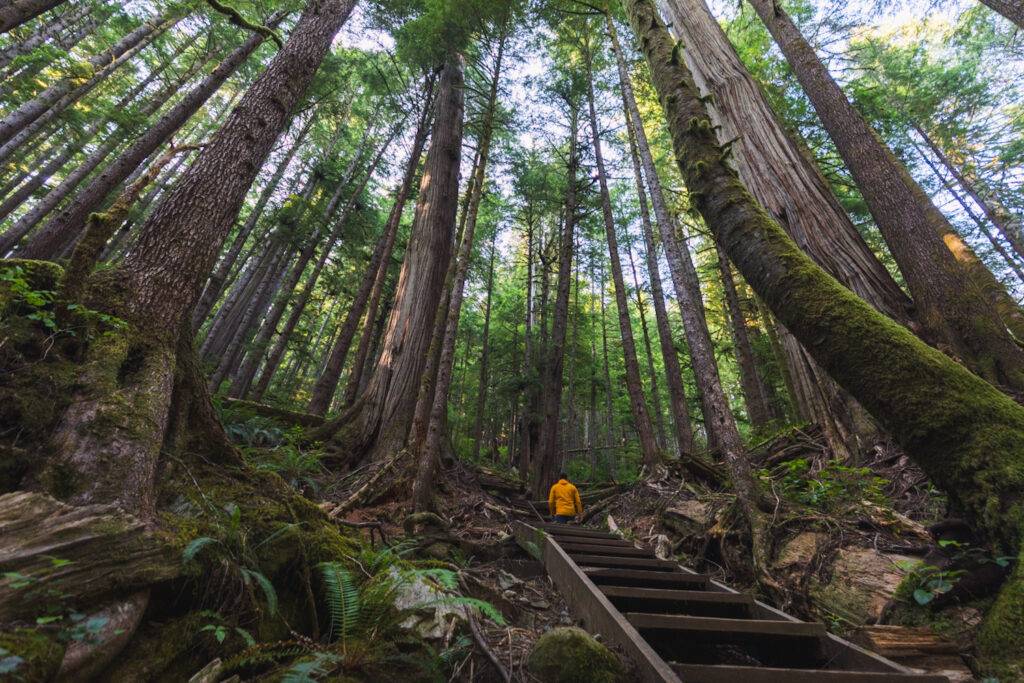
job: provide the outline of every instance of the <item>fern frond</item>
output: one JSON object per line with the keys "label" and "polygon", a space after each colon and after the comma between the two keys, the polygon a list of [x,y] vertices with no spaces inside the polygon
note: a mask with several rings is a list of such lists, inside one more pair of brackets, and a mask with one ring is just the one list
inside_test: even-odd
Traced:
{"label": "fern frond", "polygon": [[182,553],[182,559],[183,563],[187,563],[193,561],[202,548],[210,544],[216,543],[219,541],[211,537],[207,537],[203,536],[192,540],[185,548]]}
{"label": "fern frond", "polygon": [[495,606],[488,602],[475,598],[464,596],[445,596],[434,601],[430,601],[420,606],[424,608],[439,607],[456,607],[461,606],[475,609],[499,625],[504,626],[506,623],[501,613]]}
{"label": "fern frond", "polygon": [[360,599],[359,590],[352,576],[351,572],[338,562],[325,562],[318,565],[325,587],[327,604],[331,619],[330,632],[332,636],[344,638],[352,633],[357,622],[360,610]]}
{"label": "fern frond", "polygon": [[277,613],[278,599],[276,590],[268,578],[263,574],[257,571],[246,568],[241,568],[240,571],[244,580],[247,585],[251,585],[251,581],[254,580],[258,583],[265,597],[269,614],[273,616]]}

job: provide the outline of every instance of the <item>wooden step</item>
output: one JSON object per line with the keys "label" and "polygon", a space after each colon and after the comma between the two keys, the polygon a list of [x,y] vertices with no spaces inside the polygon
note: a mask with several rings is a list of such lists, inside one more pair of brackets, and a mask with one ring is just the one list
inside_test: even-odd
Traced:
{"label": "wooden step", "polygon": [[595,568],[583,568],[584,573],[598,586],[618,586],[648,588],[686,589],[701,590],[707,587],[709,578],[707,575],[678,572],[653,571],[638,569]]}
{"label": "wooden step", "polygon": [[690,664],[758,666],[809,669],[827,667],[827,659],[824,647],[826,631],[822,624],[816,623],[641,613],[626,613],[625,617],[640,633],[643,638],[666,660]]}
{"label": "wooden step", "polygon": [[609,546],[593,545],[584,541],[574,542],[567,539],[557,541],[560,546],[567,552],[571,554],[575,553],[616,557],[639,557],[654,558],[653,552],[647,549],[643,549],[630,546]]}
{"label": "wooden step", "polygon": [[597,546],[616,548],[620,547],[631,548],[636,548],[633,542],[627,540],[615,538],[605,538],[586,536],[578,536],[564,535],[549,531],[547,533],[551,536],[561,545],[568,543],[576,543]]}
{"label": "wooden step", "polygon": [[666,614],[681,614],[695,616],[749,619],[754,601],[751,596],[743,594],[711,591],[640,588],[620,586],[599,586],[600,591],[622,612]]}
{"label": "wooden step", "polygon": [[534,526],[553,535],[564,536],[576,536],[616,540],[619,538],[607,532],[568,524],[558,524],[538,523],[532,526]]}
{"label": "wooden step", "polygon": [[739,681],[748,683],[948,683],[948,679],[943,676],[889,672],[865,672],[815,669],[803,669],[725,665],[686,664],[670,662],[672,668],[681,679],[687,683],[735,683]]}
{"label": "wooden step", "polygon": [[601,567],[646,569],[667,572],[677,571],[679,567],[676,562],[654,559],[630,557],[615,557],[582,553],[569,552],[570,557],[581,567]]}

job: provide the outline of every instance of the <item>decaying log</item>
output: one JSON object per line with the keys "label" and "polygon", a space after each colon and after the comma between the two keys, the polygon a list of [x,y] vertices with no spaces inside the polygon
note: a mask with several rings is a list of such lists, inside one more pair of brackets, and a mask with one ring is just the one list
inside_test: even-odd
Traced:
{"label": "decaying log", "polygon": [[25,578],[0,582],[0,622],[35,616],[41,604],[48,603],[53,595],[65,595],[69,605],[84,608],[101,604],[109,597],[127,597],[140,590],[177,576],[182,568],[180,555],[155,533],[147,530],[142,522],[114,505],[69,506],[43,493],[17,492],[0,496],[0,572],[13,572]]}
{"label": "decaying log", "polygon": [[866,626],[857,630],[852,640],[902,665],[925,672],[944,675],[953,683],[967,682],[975,680],[969,668],[964,664],[956,644],[938,635],[928,627],[909,627],[885,625],[881,626]]}

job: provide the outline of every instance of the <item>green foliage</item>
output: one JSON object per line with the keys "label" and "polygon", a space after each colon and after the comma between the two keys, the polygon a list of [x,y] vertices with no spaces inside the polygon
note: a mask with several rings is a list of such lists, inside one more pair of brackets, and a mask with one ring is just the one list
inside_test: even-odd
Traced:
{"label": "green foliage", "polygon": [[874,475],[869,468],[848,467],[837,461],[829,461],[819,470],[813,473],[811,462],[804,458],[797,458],[782,463],[771,470],[761,470],[761,476],[776,482],[782,494],[789,500],[827,511],[836,511],[864,500],[879,504],[886,504],[886,499],[883,490],[888,481]]}
{"label": "green foliage", "polygon": [[897,564],[908,573],[898,590],[897,596],[906,599],[912,598],[917,605],[924,606],[930,604],[938,597],[953,590],[960,579],[972,568],[987,564],[994,564],[1002,568],[1008,568],[1015,558],[1004,556],[991,556],[985,549],[951,540],[943,540],[938,543],[946,552],[949,564],[944,568],[922,562],[902,561]]}

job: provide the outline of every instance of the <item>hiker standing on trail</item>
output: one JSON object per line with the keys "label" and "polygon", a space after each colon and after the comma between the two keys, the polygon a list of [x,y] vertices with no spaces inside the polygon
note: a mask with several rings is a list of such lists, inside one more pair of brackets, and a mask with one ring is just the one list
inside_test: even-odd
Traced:
{"label": "hiker standing on trail", "polygon": [[551,488],[549,494],[549,510],[556,523],[568,523],[583,513],[583,507],[578,489],[569,481],[565,472],[559,474],[559,479]]}

